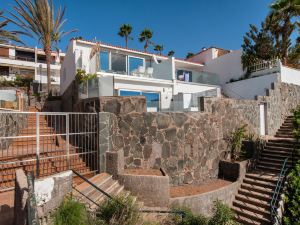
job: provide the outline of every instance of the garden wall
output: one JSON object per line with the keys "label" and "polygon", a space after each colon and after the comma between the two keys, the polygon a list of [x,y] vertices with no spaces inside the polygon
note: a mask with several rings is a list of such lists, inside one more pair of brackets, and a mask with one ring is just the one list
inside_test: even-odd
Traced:
{"label": "garden wall", "polygon": [[[280,126],[284,119],[300,102],[300,87],[283,83],[273,85],[272,89],[267,91],[267,96],[258,97],[258,100],[242,100],[218,98],[203,98],[203,112],[172,112],[168,113],[134,112],[115,115],[111,113],[100,113],[100,150],[103,156],[106,151],[124,151],[125,165],[126,168],[138,167],[141,168],[163,168],[170,178],[170,184],[175,185],[188,184],[192,183],[196,184],[212,178],[216,178],[218,174],[218,165],[220,160],[228,158],[230,149],[227,142],[225,141],[232,131],[244,124],[248,124],[249,131],[258,135],[260,130],[259,105],[263,102],[267,104],[267,123],[269,134],[273,135]],[[102,157],[101,162],[106,161]],[[118,97],[114,99],[118,102]]]}

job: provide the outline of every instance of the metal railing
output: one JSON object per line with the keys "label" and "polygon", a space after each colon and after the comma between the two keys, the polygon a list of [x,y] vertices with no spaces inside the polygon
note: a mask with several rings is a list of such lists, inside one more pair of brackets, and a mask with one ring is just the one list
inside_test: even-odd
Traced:
{"label": "metal railing", "polygon": [[0,113],[0,123],[6,124],[0,128],[0,191],[14,189],[15,170],[21,168],[28,172],[33,172],[35,177],[40,177],[47,176],[70,169],[75,169],[84,174],[89,173],[95,173],[99,170],[98,147],[98,113],[61,113],[39,112],[9,112],[5,111]]}
{"label": "metal railing", "polygon": [[273,194],[270,205],[270,209],[271,219],[273,223],[278,224],[276,223],[281,224],[280,218],[279,218],[277,214],[277,210],[278,202],[280,197],[281,191],[284,185],[285,180],[288,169],[287,163],[289,159],[289,157],[287,157],[284,161],[279,175],[277,183]]}
{"label": "metal railing", "polygon": [[264,60],[263,60],[248,67],[248,70],[252,73],[264,70],[270,70],[268,69],[278,68],[279,66],[279,60],[277,59],[273,59],[268,61]]}
{"label": "metal railing", "polygon": [[[74,174],[84,181],[90,185],[95,189],[100,192],[104,195],[111,200],[115,201],[118,204],[122,205],[124,204],[118,201],[112,196],[108,193],[103,190],[99,187],[97,186],[78,172],[74,170],[72,170]],[[144,213],[152,213],[171,214],[177,214],[181,216],[181,218],[184,218],[185,216],[185,212],[180,210],[152,210],[140,209],[139,212]],[[100,207],[100,205],[81,192],[73,186],[73,189],[96,205],[96,206]]]}

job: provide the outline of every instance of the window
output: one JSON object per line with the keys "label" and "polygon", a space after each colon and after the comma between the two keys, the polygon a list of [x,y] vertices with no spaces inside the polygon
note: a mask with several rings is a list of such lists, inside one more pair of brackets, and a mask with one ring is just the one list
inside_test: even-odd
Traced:
{"label": "window", "polygon": [[184,70],[177,70],[177,80],[183,81],[192,82],[192,71]]}
{"label": "window", "polygon": [[100,51],[100,70],[103,71],[108,71],[109,69],[109,52],[104,51]]}
{"label": "window", "polygon": [[117,53],[112,53],[111,58],[111,70],[113,70],[115,72],[123,74],[126,74],[126,55],[116,54]]}
{"label": "window", "polygon": [[120,96],[144,96],[146,97],[147,109],[150,111],[158,111],[160,107],[160,93],[152,92],[133,91],[127,90],[120,90]]}
{"label": "window", "polygon": [[129,56],[129,74],[133,73],[132,72],[137,70],[139,66],[144,66],[144,59],[140,58],[133,57]]}

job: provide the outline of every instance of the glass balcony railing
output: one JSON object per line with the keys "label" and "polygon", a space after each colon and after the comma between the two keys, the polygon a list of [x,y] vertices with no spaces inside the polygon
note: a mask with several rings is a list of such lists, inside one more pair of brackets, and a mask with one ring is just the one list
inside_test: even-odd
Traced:
{"label": "glass balcony railing", "polygon": [[[191,82],[203,84],[218,85],[220,85],[219,75],[211,73],[202,71],[185,71],[181,73],[178,73],[177,71],[177,80],[183,81],[186,82]],[[182,69],[180,72],[183,71]]]}

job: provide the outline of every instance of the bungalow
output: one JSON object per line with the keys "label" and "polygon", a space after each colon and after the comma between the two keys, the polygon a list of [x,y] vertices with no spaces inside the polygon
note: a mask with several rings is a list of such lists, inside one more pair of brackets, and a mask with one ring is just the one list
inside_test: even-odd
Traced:
{"label": "bungalow", "polygon": [[96,79],[88,81],[86,87],[81,88],[78,94],[80,99],[101,96],[129,96],[142,95],[146,97],[148,111],[166,111],[175,110],[198,111],[199,107],[198,100],[200,96],[220,96],[219,76],[215,74],[203,71],[204,64],[197,62],[190,62],[185,60],[134,50],[97,42],[93,42],[79,39],[72,39],[68,47],[65,58],[61,68],[61,76],[60,89],[62,94],[68,89],[75,77],[77,69],[82,69],[91,74],[96,74]]}

